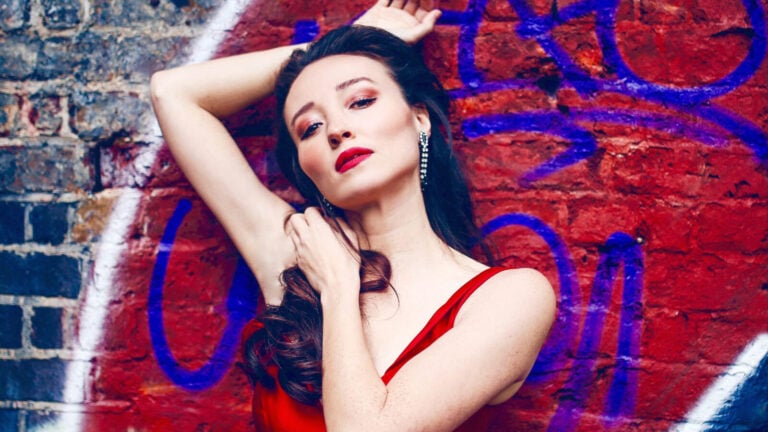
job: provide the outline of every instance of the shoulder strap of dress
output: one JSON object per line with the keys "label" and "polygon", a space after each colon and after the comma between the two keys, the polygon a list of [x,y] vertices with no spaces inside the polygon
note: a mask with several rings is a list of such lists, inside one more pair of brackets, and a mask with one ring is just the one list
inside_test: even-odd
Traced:
{"label": "shoulder strap of dress", "polygon": [[468,281],[461,287],[435,312],[427,323],[403,351],[394,363],[390,366],[381,378],[386,385],[401,367],[409,360],[425,349],[446,332],[452,328],[456,317],[464,302],[485,282],[493,276],[506,269],[502,267],[491,267],[481,272]]}
{"label": "shoulder strap of dress", "polygon": [[477,275],[464,284],[446,303],[442,308],[446,308],[447,316],[443,315],[449,321],[451,328],[461,308],[468,298],[489,279],[506,268],[501,267],[490,267]]}

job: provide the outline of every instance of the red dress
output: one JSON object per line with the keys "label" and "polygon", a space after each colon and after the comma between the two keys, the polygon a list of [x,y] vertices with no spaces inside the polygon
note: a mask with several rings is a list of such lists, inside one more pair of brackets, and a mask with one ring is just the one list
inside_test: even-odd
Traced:
{"label": "red dress", "polygon": [[[305,405],[295,401],[277,383],[274,391],[257,384],[253,397],[252,408],[257,431],[288,432],[326,432],[322,407]],[[505,268],[493,267],[483,271],[471,279],[455,292],[433,315],[425,326],[416,336],[384,374],[381,380],[386,384],[391,380],[401,367],[452,328],[461,307],[471,294],[487,280]],[[493,407],[485,406],[455,430],[465,432],[478,432],[487,430],[493,413]],[[267,369],[270,375],[277,378],[277,367],[272,365]]]}

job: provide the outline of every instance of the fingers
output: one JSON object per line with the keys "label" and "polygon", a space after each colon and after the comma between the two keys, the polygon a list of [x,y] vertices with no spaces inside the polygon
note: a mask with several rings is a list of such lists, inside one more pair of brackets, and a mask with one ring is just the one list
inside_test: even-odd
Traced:
{"label": "fingers", "polygon": [[429,12],[424,18],[420,20],[421,24],[426,30],[425,34],[431,32],[436,24],[437,21],[442,14],[442,11],[438,9],[434,9]]}
{"label": "fingers", "polygon": [[417,0],[408,0],[404,3],[403,8],[403,10],[408,13],[412,15],[414,15],[416,11],[420,8],[420,4],[421,2]]}
{"label": "fingers", "polygon": [[402,0],[393,0],[390,4],[389,6],[395,8],[402,9],[405,2]]}

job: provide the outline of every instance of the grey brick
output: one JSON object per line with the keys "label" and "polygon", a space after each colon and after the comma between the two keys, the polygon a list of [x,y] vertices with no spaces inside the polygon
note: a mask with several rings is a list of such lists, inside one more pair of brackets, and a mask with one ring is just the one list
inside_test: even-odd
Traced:
{"label": "grey brick", "polygon": [[53,29],[62,29],[71,28],[76,26],[80,23],[81,3],[77,0],[41,0],[41,5],[43,8],[44,14],[43,18],[46,26]]}
{"label": "grey brick", "polygon": [[59,244],[63,242],[69,228],[68,213],[70,205],[61,203],[40,204],[31,209],[29,222],[32,226],[32,241],[40,243]]}
{"label": "grey brick", "polygon": [[20,202],[8,201],[0,202],[0,244],[12,244],[24,242],[24,220],[25,204]]}
{"label": "grey brick", "polygon": [[21,336],[23,311],[19,306],[13,305],[0,305],[0,348],[16,349],[21,348],[22,344]]}
{"label": "grey brick", "polygon": [[86,149],[81,146],[71,145],[48,145],[44,142],[42,147],[31,147],[9,146],[0,151],[0,193],[53,192],[91,190],[94,183],[94,175]]}
{"label": "grey brick", "polygon": [[[74,73],[76,74],[85,68],[88,60],[78,48],[77,41],[69,38],[61,37],[54,37],[45,40],[41,43],[34,71],[34,77],[39,80],[53,79],[68,76]],[[97,50],[93,55],[98,55],[100,54]]]}
{"label": "grey brick", "polygon": [[3,0],[0,4],[0,29],[6,32],[22,28],[27,24],[29,20],[30,4],[29,0]]}
{"label": "grey brick", "polygon": [[60,359],[54,359],[42,360],[31,359],[27,360],[0,360],[0,400],[26,400],[62,402],[62,390],[65,381],[67,362]]}
{"label": "grey brick", "polygon": [[155,0],[150,1],[142,0],[94,0],[91,7],[94,12],[93,20],[96,25],[127,26],[145,22],[161,21],[173,25],[195,25],[203,23],[211,11],[221,4],[221,0],[190,1],[186,0],[159,1]]}
{"label": "grey brick", "polygon": [[62,316],[62,308],[55,308],[39,307],[34,309],[34,314],[32,317],[32,323],[31,342],[36,347],[44,349],[57,349],[63,347]]}
{"label": "grey brick", "polygon": [[71,129],[77,133],[81,138],[88,140],[103,140],[114,134],[127,131],[131,132],[136,131],[141,127],[141,122],[147,115],[151,115],[151,107],[147,102],[140,99],[137,94],[112,92],[108,93],[86,92],[75,92],[70,101],[70,107]]}
{"label": "grey brick", "polygon": [[34,73],[40,48],[40,41],[36,40],[31,40],[25,36],[10,35],[2,41],[3,49],[0,53],[0,78],[13,79],[17,80],[26,78]]}
{"label": "grey brick", "polygon": [[34,253],[23,256],[10,252],[0,251],[0,294],[77,298],[82,284],[82,279],[79,259],[61,255],[47,255]]}
{"label": "grey brick", "polygon": [[30,120],[40,134],[50,136],[58,134],[61,128],[63,121],[60,97],[56,95],[45,92],[39,92],[32,95],[30,99],[32,106],[30,114]]}
{"label": "grey brick", "polygon": [[154,39],[148,36],[137,36],[127,38],[111,45],[108,58],[113,59],[108,69],[130,82],[147,83],[152,73],[168,67],[172,61],[178,61],[184,57],[181,53],[188,44],[188,39],[179,37],[159,39]]}
{"label": "grey brick", "polygon": [[18,431],[19,411],[15,410],[7,409],[0,409],[0,432],[14,432]]}

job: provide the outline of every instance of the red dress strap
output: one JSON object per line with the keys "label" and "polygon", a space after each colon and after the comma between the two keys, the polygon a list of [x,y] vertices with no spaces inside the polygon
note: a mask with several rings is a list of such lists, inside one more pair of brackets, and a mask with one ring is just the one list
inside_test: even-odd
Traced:
{"label": "red dress strap", "polygon": [[381,380],[387,384],[404,365],[412,358],[416,356],[453,327],[456,317],[465,301],[485,282],[493,276],[506,269],[502,267],[491,267],[481,272],[469,280],[452,295],[433,315],[424,327],[414,338],[390,367],[386,371]]}
{"label": "red dress strap", "polygon": [[[300,431],[305,432],[325,432],[325,427],[322,407],[303,405],[292,399],[277,382],[275,389],[268,389],[257,383],[252,402],[254,423],[257,431],[286,432]],[[382,377],[383,382],[387,383],[407,361],[422,351],[451,328],[461,307],[474,291],[491,277],[504,269],[496,267],[487,269],[471,279],[455,292],[444,305],[439,308],[424,327]],[[484,407],[455,431],[462,432],[478,432],[487,430],[493,413],[491,407]],[[272,364],[267,369],[267,373],[277,379],[277,366]],[[260,323],[248,327],[251,333],[260,328]]]}

